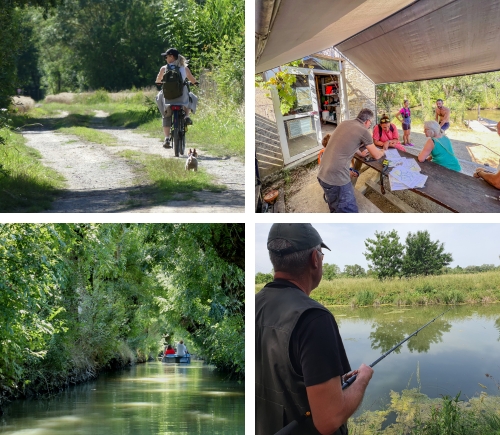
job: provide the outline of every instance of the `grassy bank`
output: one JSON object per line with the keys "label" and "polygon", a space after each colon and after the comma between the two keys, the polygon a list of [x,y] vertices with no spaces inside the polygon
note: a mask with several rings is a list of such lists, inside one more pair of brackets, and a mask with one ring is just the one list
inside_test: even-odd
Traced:
{"label": "grassy bank", "polygon": [[[311,293],[311,297],[325,305],[338,305],[367,306],[383,304],[402,305],[416,305],[470,303],[484,303],[500,301],[500,273],[494,271],[474,274],[452,274],[404,279],[396,279],[380,281],[375,278],[340,278],[329,281],[322,280],[318,288]],[[260,290],[265,284],[257,284],[256,291]]]}
{"label": "grassy bank", "polygon": [[43,166],[40,162],[41,155],[35,150],[26,146],[24,138],[19,134],[15,134],[5,129],[0,129],[0,136],[7,140],[1,151],[0,166],[0,212],[37,212],[49,209],[60,188],[64,187],[64,181],[63,177],[51,169]]}
{"label": "grassy bank", "polygon": [[[15,117],[15,122],[17,126],[29,123],[39,122],[50,128],[58,129],[76,127],[89,127],[96,110],[105,112],[111,115],[104,121],[109,125],[136,129],[153,137],[163,138],[163,132],[160,114],[154,101],[157,90],[143,90],[145,91],[123,92],[112,94],[103,91],[81,94],[71,94],[67,93],[48,97],[38,105]],[[189,127],[186,137],[187,141],[187,147],[201,146],[206,153],[216,156],[234,156],[244,161],[244,114],[242,108],[224,102],[207,92],[200,97],[196,114],[192,115],[193,125]],[[69,112],[69,116],[60,118],[65,112]]]}
{"label": "grassy bank", "polygon": [[[217,184],[212,175],[206,172],[203,168],[199,168],[197,172],[191,171],[186,171],[184,167],[185,162],[177,159],[170,159],[158,158],[158,156],[127,150],[119,154],[132,161],[141,168],[145,169],[148,180],[144,180],[147,184],[152,183],[150,189],[155,198],[155,201],[159,203],[176,198],[177,194],[183,200],[196,199],[195,192],[204,190],[208,190],[214,192],[219,192],[224,190],[226,186]],[[137,175],[141,176],[141,170]]]}
{"label": "grassy bank", "polygon": [[391,392],[391,403],[384,409],[380,411],[366,411],[356,418],[349,419],[349,434],[354,435],[370,435],[382,432],[387,435],[411,434],[416,435],[498,435],[500,431],[500,397],[483,393],[478,397],[471,398],[467,401],[460,398],[460,392],[454,397],[445,396],[441,398],[431,399],[423,394],[418,389],[402,390],[402,394]]}
{"label": "grassy bank", "polygon": [[[13,127],[19,128],[32,124],[40,124],[45,128],[76,136],[84,141],[111,146],[117,145],[118,141],[115,137],[92,127],[97,125],[96,110],[111,114],[106,118],[98,118],[99,125],[117,126],[136,129],[140,132],[158,138],[159,146],[163,136],[160,114],[154,101],[157,90],[149,90],[113,93],[98,91],[92,93],[74,94],[66,93],[48,97],[38,104],[26,104],[18,107],[22,109],[12,115]],[[44,167],[40,162],[41,157],[37,151],[25,146],[21,135],[9,133],[8,129],[0,129],[0,134],[6,139],[0,169],[0,212],[37,212],[49,209],[51,204],[64,184],[63,178],[54,171]],[[189,128],[187,135],[187,148],[201,145],[205,152],[217,156],[229,155],[244,159],[244,118],[240,109],[220,103],[212,96],[200,98],[197,114],[193,116],[194,125]],[[193,192],[202,190],[219,191],[226,187],[215,183],[213,177],[201,168],[196,174],[184,171],[183,162],[169,162],[165,159],[157,159],[136,153],[128,153],[126,157],[135,162],[137,167],[146,171],[140,177],[147,178],[146,183],[152,185],[152,192],[157,201],[175,198],[175,194],[183,193],[185,199],[195,198]]]}

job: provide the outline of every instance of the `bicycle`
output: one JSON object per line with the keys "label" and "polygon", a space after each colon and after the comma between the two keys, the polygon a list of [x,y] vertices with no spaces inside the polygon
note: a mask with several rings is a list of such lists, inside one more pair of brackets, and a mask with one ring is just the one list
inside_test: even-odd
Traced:
{"label": "bicycle", "polygon": [[[170,142],[174,150],[175,157],[179,157],[179,155],[184,155],[185,151],[185,134],[187,131],[187,126],[185,123],[185,115],[184,107],[180,105],[171,105],[170,107],[172,112],[171,119]],[[188,93],[190,92],[190,88],[189,83],[190,83],[187,79],[183,82],[188,89]],[[198,85],[200,83],[195,81],[194,85]],[[159,86],[162,84],[155,83]]]}
{"label": "bicycle", "polygon": [[177,105],[171,105],[170,107],[172,112],[171,135],[171,141],[174,151],[175,158],[180,156],[178,155],[184,155],[185,151],[185,134],[187,130],[185,123],[185,114],[183,106]]}

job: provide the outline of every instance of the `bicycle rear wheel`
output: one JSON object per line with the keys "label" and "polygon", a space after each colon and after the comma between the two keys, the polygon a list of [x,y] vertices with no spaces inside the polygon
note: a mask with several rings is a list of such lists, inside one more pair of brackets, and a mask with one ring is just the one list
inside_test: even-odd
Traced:
{"label": "bicycle rear wheel", "polygon": [[180,138],[179,129],[177,128],[175,128],[173,132],[174,151],[175,157],[179,157],[180,145]]}
{"label": "bicycle rear wheel", "polygon": [[181,116],[179,120],[179,143],[180,145],[179,150],[181,155],[185,155],[185,129],[184,116]]}

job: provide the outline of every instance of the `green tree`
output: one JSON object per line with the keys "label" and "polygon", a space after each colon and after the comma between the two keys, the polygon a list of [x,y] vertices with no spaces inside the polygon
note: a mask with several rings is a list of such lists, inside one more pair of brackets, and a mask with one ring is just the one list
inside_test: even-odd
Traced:
{"label": "green tree", "polygon": [[165,224],[149,226],[152,251],[148,254],[153,258],[154,270],[160,278],[164,291],[157,301],[163,315],[169,324],[188,334],[198,347],[201,355],[231,375],[241,377],[244,372],[244,285],[245,249],[244,224],[199,224],[195,225]]}
{"label": "green tree", "polygon": [[329,281],[334,279],[340,275],[341,271],[339,267],[335,264],[330,264],[326,263],[324,264],[323,265],[323,280],[325,280]]}
{"label": "green tree", "polygon": [[43,8],[43,14],[46,18],[49,9],[55,7],[61,0],[3,0],[0,4],[0,108],[7,108],[10,104],[12,95],[15,95],[16,88],[21,84],[17,75],[17,68],[18,58],[27,45],[29,46],[29,34],[22,30],[28,27],[22,24],[25,19],[24,15],[26,6],[37,7]]}
{"label": "green tree", "polygon": [[343,274],[344,275],[348,277],[359,277],[367,275],[365,269],[361,266],[357,264],[353,264],[355,265],[347,265],[344,267]]}
{"label": "green tree", "polygon": [[258,284],[267,283],[272,282],[274,277],[272,273],[266,273],[258,272],[255,276],[255,283]]}
{"label": "green tree", "polygon": [[365,244],[367,251],[363,254],[369,263],[369,268],[374,271],[377,276],[380,280],[387,278],[395,277],[399,275],[401,269],[403,258],[404,247],[399,241],[399,236],[396,230],[388,232],[375,232],[375,239],[366,239]]}
{"label": "green tree", "polygon": [[408,233],[406,240],[406,249],[401,270],[403,276],[432,275],[439,274],[444,266],[446,266],[453,261],[452,254],[444,252],[444,244],[437,241],[432,242],[429,233],[426,229],[425,231],[418,231],[414,234]]}

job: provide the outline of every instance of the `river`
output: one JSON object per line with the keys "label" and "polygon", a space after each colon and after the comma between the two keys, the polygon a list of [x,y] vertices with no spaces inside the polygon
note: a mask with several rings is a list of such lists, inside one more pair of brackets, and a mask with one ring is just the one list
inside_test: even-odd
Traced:
{"label": "river", "polygon": [[244,384],[225,380],[216,374],[213,367],[204,364],[200,361],[194,361],[190,364],[165,364],[154,362],[137,365],[125,370],[101,375],[97,380],[69,388],[49,400],[18,400],[4,407],[4,414],[0,419],[0,434],[19,435],[133,435],[199,435],[203,434],[236,435],[245,433]]}
{"label": "river", "polygon": [[[407,388],[420,387],[422,393],[432,398],[444,395],[454,396],[461,391],[463,397],[473,397],[483,391],[496,396],[500,387],[500,303],[489,305],[467,305],[455,307],[429,325],[374,367],[374,374],[366,392],[361,410],[381,410],[389,401],[389,394],[391,390],[399,392]],[[334,307],[330,309],[336,318],[352,369],[356,368],[363,362],[369,365],[385,352],[419,328],[447,309],[444,305],[430,307],[407,308],[387,307],[350,309]]]}
{"label": "river", "polygon": [[[492,109],[481,109],[480,112],[480,116],[483,118],[490,119],[496,121],[500,121],[500,110]],[[464,119],[471,120],[477,120],[478,116],[478,114],[477,109],[475,110],[470,110],[466,111],[464,115]]]}

